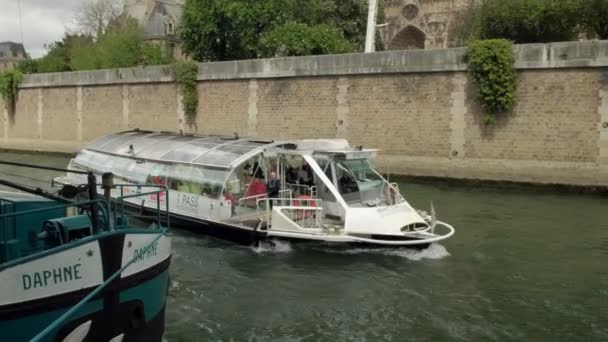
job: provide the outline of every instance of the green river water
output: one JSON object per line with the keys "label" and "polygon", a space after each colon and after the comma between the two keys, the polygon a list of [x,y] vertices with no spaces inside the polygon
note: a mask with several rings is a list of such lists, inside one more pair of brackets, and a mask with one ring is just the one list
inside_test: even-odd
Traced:
{"label": "green river water", "polygon": [[[402,249],[334,249],[321,245],[279,243],[250,247],[236,245],[174,228],[172,282],[166,312],[166,341],[177,341],[553,341],[608,341],[608,197],[485,187],[401,183],[400,187],[407,199],[416,206],[427,209],[432,199],[440,219],[455,225],[456,236],[422,251]],[[17,169],[0,165],[0,177],[35,185],[36,181],[22,177],[48,180],[58,173]],[[39,163],[63,167],[69,159],[61,156],[33,155],[1,152],[0,159]]]}

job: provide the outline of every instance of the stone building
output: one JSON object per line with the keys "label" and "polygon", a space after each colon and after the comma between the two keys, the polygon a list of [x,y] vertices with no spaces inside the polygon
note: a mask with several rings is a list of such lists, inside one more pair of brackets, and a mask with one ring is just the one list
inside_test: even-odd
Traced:
{"label": "stone building", "polygon": [[456,14],[474,4],[476,0],[384,0],[385,23],[381,23],[379,31],[385,46],[387,50],[442,48],[451,47],[449,32],[449,27]]}
{"label": "stone building", "polygon": [[181,47],[181,43],[177,34],[177,26],[181,18],[183,7],[185,0],[125,0],[125,9],[127,14],[137,20],[143,29],[145,39],[161,45],[178,60],[183,59],[183,55]]}
{"label": "stone building", "polygon": [[0,72],[11,69],[19,62],[28,58],[24,48],[23,44],[19,43],[9,42],[0,42]]}

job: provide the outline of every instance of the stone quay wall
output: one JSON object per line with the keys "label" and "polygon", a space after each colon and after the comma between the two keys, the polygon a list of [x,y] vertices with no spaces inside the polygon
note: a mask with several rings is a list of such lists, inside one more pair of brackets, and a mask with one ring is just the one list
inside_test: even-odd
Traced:
{"label": "stone quay wall", "polygon": [[168,67],[155,67],[28,75],[20,87],[14,118],[5,109],[0,121],[0,148],[73,153],[91,140],[108,133],[137,128],[144,129],[193,132],[260,137],[276,139],[305,138],[346,138],[353,144],[383,150],[377,161],[380,171],[403,175],[592,186],[608,186],[608,40],[563,43],[520,45],[515,47],[518,73],[517,103],[512,113],[500,117],[495,125],[484,126],[473,84],[467,74],[463,49],[393,51],[376,53],[267,59],[199,64],[198,80],[199,108],[194,127],[185,126],[179,91]]}

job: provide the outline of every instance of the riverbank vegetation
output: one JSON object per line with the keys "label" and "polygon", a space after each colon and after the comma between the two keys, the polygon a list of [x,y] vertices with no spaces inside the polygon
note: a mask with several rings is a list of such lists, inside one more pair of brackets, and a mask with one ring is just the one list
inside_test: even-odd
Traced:
{"label": "riverbank vegetation", "polygon": [[66,34],[61,41],[55,42],[49,45],[47,54],[39,59],[22,61],[17,67],[24,73],[38,73],[88,70],[166,64],[172,62],[172,57],[167,55],[159,46],[143,40],[142,34],[134,19],[124,18],[119,22],[115,22],[98,38],[83,34]]}
{"label": "riverbank vegetation", "polygon": [[185,123],[190,126],[195,125],[195,121],[198,108],[198,93],[196,85],[197,85],[198,65],[192,61],[181,61],[183,62],[178,62],[172,65],[172,69],[176,81],[179,86],[182,97],[182,104],[185,117]]}
{"label": "riverbank vegetation", "polygon": [[165,52],[159,45],[145,40],[143,33],[136,20],[126,15],[121,0],[95,0],[97,1],[84,2],[79,9],[74,19],[77,28],[72,32],[66,33],[62,39],[46,46],[48,51],[46,55],[37,59],[28,59],[18,64],[17,68],[23,73],[39,73],[73,71],[167,64],[173,62],[173,57]]}
{"label": "riverbank vegetation", "polygon": [[469,42],[480,39],[508,39],[517,44],[532,43],[544,43],[576,40],[580,38],[591,38],[608,39],[608,0],[508,0],[469,0],[468,4],[463,11],[457,14],[450,27],[450,34],[453,45],[465,45]]}
{"label": "riverbank vegetation", "polygon": [[368,7],[366,0],[312,0],[308,1],[290,0],[259,0],[255,1],[243,0],[186,0],[179,32],[185,51],[197,61],[219,61],[284,56],[340,53],[362,51],[365,39]]}
{"label": "riverbank vegetation", "polygon": [[22,82],[23,78],[22,73],[17,69],[6,71],[0,74],[0,95],[3,100],[5,108],[8,113],[9,119],[13,119],[15,111],[15,107],[18,93],[18,85]]}
{"label": "riverbank vegetation", "polygon": [[484,120],[486,124],[494,123],[496,119],[496,115],[506,113],[512,110],[515,98],[516,82],[516,74],[514,66],[515,61],[512,43],[504,39],[492,39],[488,40],[479,40],[472,43],[467,47],[467,60],[469,72],[474,81],[477,88],[479,102],[484,112]]}

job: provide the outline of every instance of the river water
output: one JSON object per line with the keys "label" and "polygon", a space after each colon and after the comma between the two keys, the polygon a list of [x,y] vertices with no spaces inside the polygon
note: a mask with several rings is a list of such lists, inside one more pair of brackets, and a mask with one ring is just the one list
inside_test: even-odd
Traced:
{"label": "river water", "polygon": [[[173,245],[172,282],[166,313],[166,340],[171,341],[544,341],[608,341],[608,198],[530,190],[429,184],[412,184],[400,183],[400,187],[409,201],[418,207],[427,208],[432,200],[440,218],[454,225],[458,231],[451,239],[421,251],[402,249],[356,249],[337,250],[320,245],[269,243],[256,247],[240,246],[176,229]],[[36,185],[36,181],[22,177],[48,180],[57,173],[0,166],[0,177]],[[0,158],[64,167],[69,159],[59,156],[18,154],[2,152]]]}

